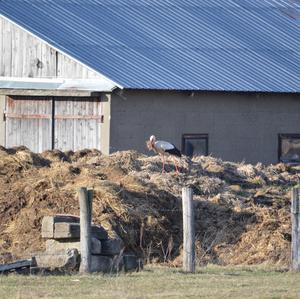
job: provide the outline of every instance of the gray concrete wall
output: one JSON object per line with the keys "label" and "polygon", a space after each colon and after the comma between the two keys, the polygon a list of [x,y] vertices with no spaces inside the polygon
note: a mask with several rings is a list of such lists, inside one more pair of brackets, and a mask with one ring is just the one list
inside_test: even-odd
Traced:
{"label": "gray concrete wall", "polygon": [[110,142],[110,151],[134,149],[146,153],[145,141],[152,133],[159,138],[174,143],[180,150],[182,134],[187,133],[209,133],[209,153],[224,160],[237,161],[272,163],[277,162],[278,139],[278,133],[300,133],[300,96],[296,94],[263,94],[231,93],[195,93],[194,97],[189,97],[188,93],[160,91],[138,91],[133,90],[124,92],[123,97],[113,94],[111,107]]}

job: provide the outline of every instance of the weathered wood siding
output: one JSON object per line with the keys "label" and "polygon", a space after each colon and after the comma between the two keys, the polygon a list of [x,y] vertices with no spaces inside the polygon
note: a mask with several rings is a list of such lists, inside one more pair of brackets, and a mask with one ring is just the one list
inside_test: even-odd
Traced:
{"label": "weathered wood siding", "polygon": [[35,152],[41,152],[48,149],[51,149],[52,131],[52,101],[48,98],[40,98],[32,100],[30,97],[7,97],[6,106],[6,147],[10,147],[23,145]]}
{"label": "weathered wood siding", "polygon": [[24,145],[34,152],[40,152],[51,149],[68,150],[78,150],[88,148],[95,148],[101,150],[101,127],[103,119],[102,112],[102,104],[99,98],[71,98],[65,97],[61,98],[57,97],[20,97],[14,96],[6,98],[6,129],[5,146],[10,147]]}
{"label": "weathered wood siding", "polygon": [[3,115],[5,108],[5,101],[6,97],[4,95],[0,95],[0,145],[4,146],[5,144],[5,130],[6,130],[4,117]]}
{"label": "weathered wood siding", "polygon": [[55,130],[54,128],[55,136],[55,148],[65,151],[70,149],[77,150],[88,148],[92,148],[101,149],[100,142],[101,138],[102,106],[98,98],[81,98],[80,100],[73,98],[69,98],[63,99],[61,98],[55,101]]}
{"label": "weathered wood siding", "polygon": [[35,78],[48,77],[60,77],[74,79],[96,78],[100,76],[83,65],[60,53],[39,39],[23,30],[17,26],[1,17],[0,18],[0,76],[15,77],[31,77]]}

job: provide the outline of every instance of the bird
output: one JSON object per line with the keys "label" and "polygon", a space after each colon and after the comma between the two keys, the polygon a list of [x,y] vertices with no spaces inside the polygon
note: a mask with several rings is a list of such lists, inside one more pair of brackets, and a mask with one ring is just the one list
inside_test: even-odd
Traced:
{"label": "bird", "polygon": [[173,160],[175,167],[177,175],[179,172],[175,157],[181,157],[181,153],[179,149],[177,149],[175,145],[171,143],[166,141],[158,140],[156,142],[156,137],[152,134],[149,139],[146,143],[149,150],[153,150],[155,153],[160,155],[162,159],[162,165],[163,163],[162,169],[162,173],[166,172],[165,171],[164,165],[165,167],[165,157],[169,155],[173,157]]}

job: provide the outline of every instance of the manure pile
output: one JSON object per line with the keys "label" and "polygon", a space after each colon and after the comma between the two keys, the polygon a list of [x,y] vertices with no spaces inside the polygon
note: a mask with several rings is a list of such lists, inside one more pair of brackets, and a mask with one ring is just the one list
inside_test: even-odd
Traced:
{"label": "manure pile", "polygon": [[158,262],[167,262],[175,266],[181,264],[182,226],[181,197],[181,188],[188,185],[193,187],[195,203],[197,250],[197,264],[215,263],[223,265],[232,264],[255,264],[264,262],[288,267],[290,260],[290,244],[291,234],[290,211],[290,188],[300,183],[300,167],[281,164],[266,166],[226,162],[212,157],[182,158],[180,175],[175,175],[173,163],[166,164],[167,173],[161,174],[162,165],[159,157],[149,157],[133,151],[117,152],[107,157],[95,150],[86,150],[75,152],[48,151],[41,154],[36,154],[23,147],[10,149],[0,148],[0,263],[27,256],[44,249],[44,242],[40,237],[41,221],[44,216],[60,213],[79,215],[79,206],[75,191],[81,186],[94,188],[93,222],[104,226],[112,236],[117,235],[123,239],[127,250],[135,252],[147,261]]}

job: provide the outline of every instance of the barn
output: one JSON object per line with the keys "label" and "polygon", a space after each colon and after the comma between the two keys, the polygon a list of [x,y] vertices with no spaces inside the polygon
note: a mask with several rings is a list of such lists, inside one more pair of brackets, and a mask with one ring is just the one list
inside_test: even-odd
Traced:
{"label": "barn", "polygon": [[7,147],[25,145],[34,151],[39,152],[50,149],[75,150],[86,148],[97,148],[106,154],[119,150],[134,149],[146,153],[145,140],[153,134],[160,138],[171,141],[187,155],[212,155],[226,160],[269,163],[283,162],[300,163],[300,3],[295,0],[233,0],[229,1],[209,0],[0,0],[0,114],[0,144]]}

